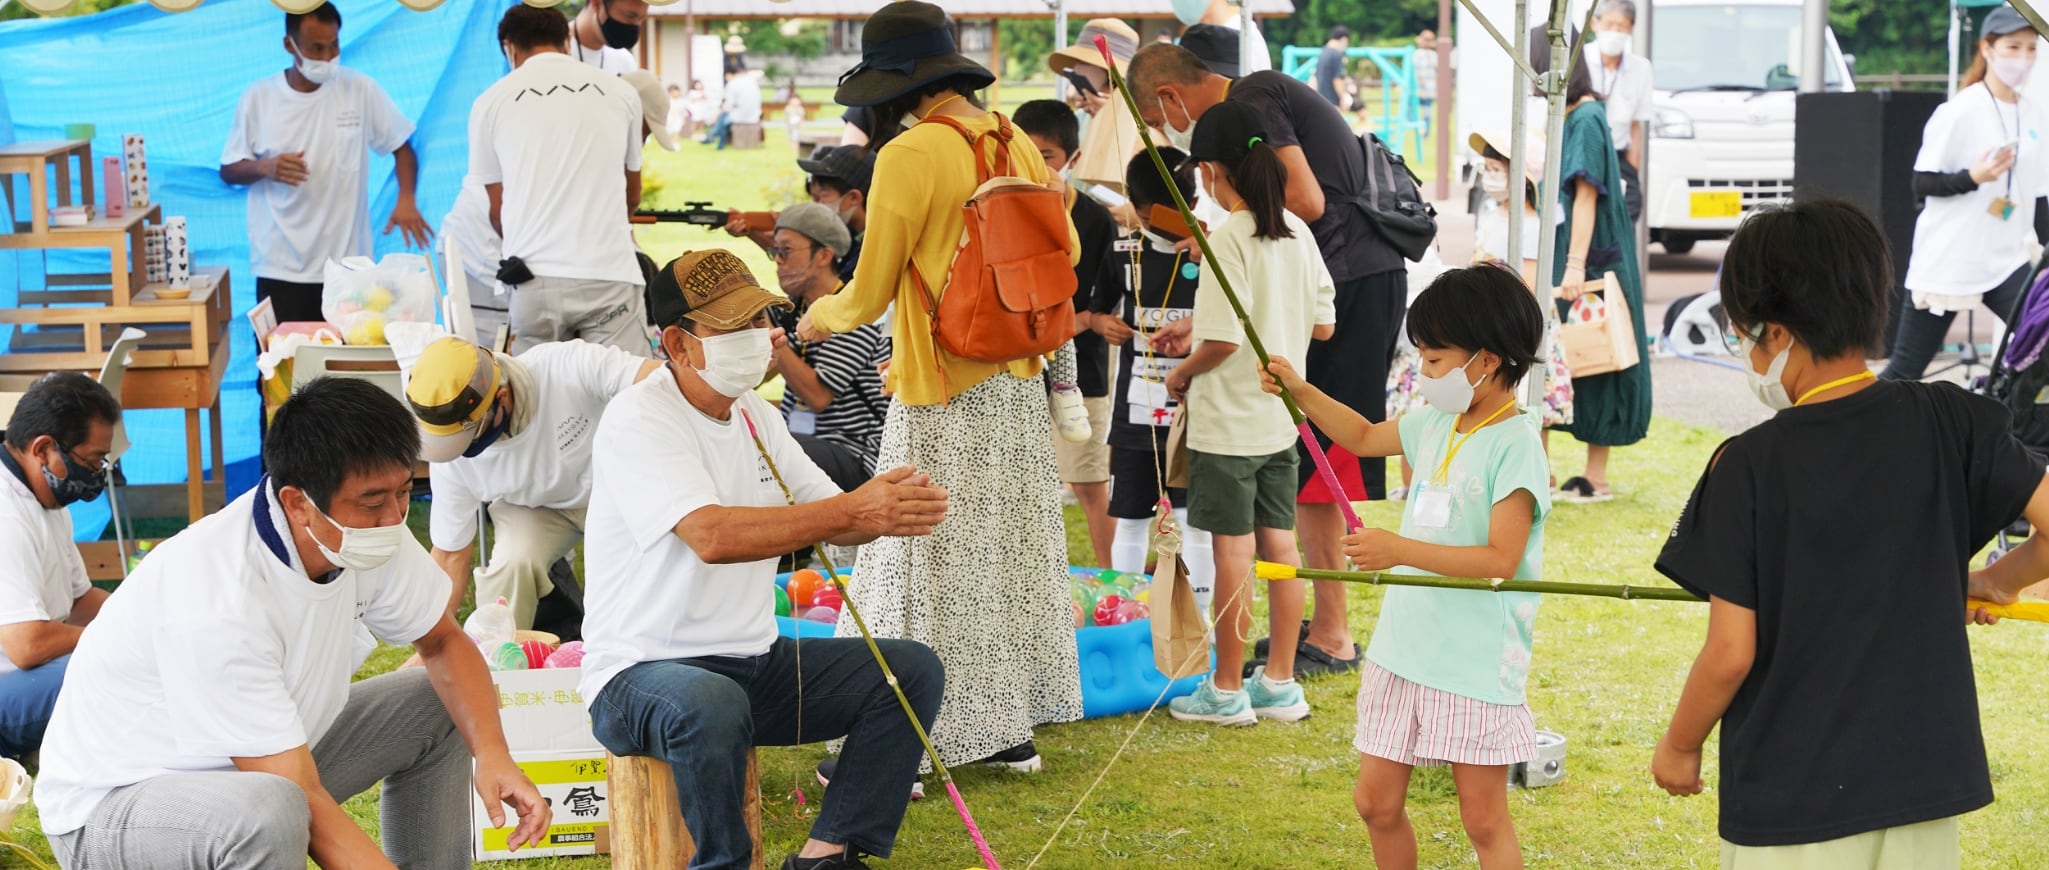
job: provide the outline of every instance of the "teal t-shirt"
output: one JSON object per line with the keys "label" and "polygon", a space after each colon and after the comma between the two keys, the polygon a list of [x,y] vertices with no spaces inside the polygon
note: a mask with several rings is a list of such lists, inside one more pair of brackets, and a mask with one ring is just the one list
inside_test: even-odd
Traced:
{"label": "teal t-shirt", "polygon": [[[1366,654],[1371,661],[1400,677],[1425,686],[1493,704],[1516,705],[1524,703],[1539,594],[1389,586]],[[1406,505],[1400,534],[1414,540],[1449,546],[1478,546],[1487,544],[1492,507],[1518,490],[1528,490],[1535,499],[1535,514],[1523,558],[1512,579],[1540,580],[1544,524],[1550,507],[1548,465],[1535,415],[1524,413],[1479,430],[1462,443],[1446,475],[1452,495],[1448,522],[1441,528],[1421,528],[1417,520],[1418,493],[1430,482],[1446,452],[1456,417],[1427,407],[1408,412],[1398,423],[1403,449],[1415,471],[1415,483]],[[1393,573],[1424,575],[1431,573],[1399,565]]]}

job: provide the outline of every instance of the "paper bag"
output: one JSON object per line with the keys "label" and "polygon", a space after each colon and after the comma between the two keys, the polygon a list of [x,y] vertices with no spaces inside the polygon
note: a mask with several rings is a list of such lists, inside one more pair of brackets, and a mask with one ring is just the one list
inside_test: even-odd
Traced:
{"label": "paper bag", "polygon": [[1564,349],[1567,365],[1574,379],[1626,370],[1640,363],[1635,327],[1625,298],[1612,272],[1603,276],[1602,282],[1597,288],[1592,281],[1582,287],[1586,290],[1573,304],[1566,321],[1559,327],[1558,340]]}
{"label": "paper bag", "polygon": [[1189,405],[1184,401],[1177,410],[1168,432],[1166,441],[1165,486],[1172,488],[1186,488],[1188,484],[1189,451],[1186,445],[1186,433]]}
{"label": "paper bag", "polygon": [[1185,564],[1180,557],[1180,533],[1176,530],[1162,536],[1157,550],[1158,560],[1149,594],[1149,605],[1155,668],[1171,680],[1207,673],[1212,669],[1208,626],[1197,604]]}

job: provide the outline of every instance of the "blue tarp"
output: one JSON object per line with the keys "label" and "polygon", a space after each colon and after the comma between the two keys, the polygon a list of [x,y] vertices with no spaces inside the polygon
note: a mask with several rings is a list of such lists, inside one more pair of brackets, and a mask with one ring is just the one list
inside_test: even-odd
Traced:
{"label": "blue tarp", "polygon": [[[256,483],[260,399],[255,389],[254,338],[242,317],[255,300],[245,221],[245,189],[229,187],[218,176],[218,162],[240,94],[254,81],[278,73],[292,62],[283,45],[283,12],[266,0],[208,0],[191,12],[171,14],[141,3],[86,17],[22,20],[0,24],[0,143],[60,139],[68,123],[94,123],[93,156],[121,155],[123,134],[144,135],[153,197],[168,214],[188,217],[194,265],[228,265],[234,290],[231,364],[222,397],[228,486],[231,497]],[[335,0],[343,16],[342,63],[374,78],[418,128],[412,141],[421,158],[418,206],[436,228],[454,200],[467,164],[467,114],[477,95],[508,70],[496,37],[496,23],[513,0],[449,0],[431,12],[415,12],[389,0]],[[141,411],[125,417],[135,447],[122,464],[131,483],[181,483],[185,478],[183,414],[177,411]],[[13,306],[17,289],[40,289],[44,272],[107,271],[106,259],[79,254],[0,251],[0,307]],[[373,230],[381,230],[398,193],[389,157],[372,158],[369,197]],[[108,515],[102,504],[73,508],[81,539],[97,539]],[[377,255],[405,249],[397,231],[377,239]],[[19,210],[28,208],[25,184],[15,193]]]}

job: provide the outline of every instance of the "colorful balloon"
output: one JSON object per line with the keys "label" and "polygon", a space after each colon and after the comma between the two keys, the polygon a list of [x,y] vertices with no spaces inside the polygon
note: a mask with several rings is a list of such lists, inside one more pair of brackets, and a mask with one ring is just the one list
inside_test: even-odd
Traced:
{"label": "colorful balloon", "polygon": [[837,622],[839,618],[839,611],[830,607],[815,606],[807,609],[803,612],[803,619],[816,622],[831,624]]}
{"label": "colorful balloon", "polygon": [[526,640],[519,645],[525,656],[528,669],[541,669],[550,655],[554,652],[555,648],[544,641],[538,640]]}
{"label": "colorful balloon", "polygon": [[837,611],[843,609],[843,599],[837,588],[828,584],[819,589],[814,593],[812,603],[813,607],[827,607]]}
{"label": "colorful balloon", "polygon": [[1072,601],[1070,603],[1072,610],[1072,619],[1074,627],[1079,629],[1087,626],[1087,620],[1084,615],[1084,611],[1078,602]]}
{"label": "colorful balloon", "polygon": [[817,591],[827,583],[819,572],[809,569],[801,569],[791,574],[787,590],[790,599],[794,606],[809,607],[814,605],[814,598]]}
{"label": "colorful balloon", "polygon": [[1123,624],[1129,619],[1122,614],[1121,606],[1127,601],[1123,597],[1113,594],[1106,594],[1097,600],[1093,612],[1094,624],[1098,626],[1107,626]]}
{"label": "colorful balloon", "polygon": [[528,669],[527,655],[520,645],[512,642],[491,643],[487,641],[479,646],[489,670],[496,671],[511,671]]}
{"label": "colorful balloon", "polygon": [[545,659],[543,667],[552,669],[580,667],[584,652],[583,641],[571,641],[563,644]]}
{"label": "colorful balloon", "polygon": [[775,591],[775,615],[785,617],[791,615],[792,605],[790,597],[780,585]]}

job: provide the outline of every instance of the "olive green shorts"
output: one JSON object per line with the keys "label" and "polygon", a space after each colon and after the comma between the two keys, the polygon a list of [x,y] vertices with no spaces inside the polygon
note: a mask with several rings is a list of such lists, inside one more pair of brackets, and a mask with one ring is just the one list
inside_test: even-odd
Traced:
{"label": "olive green shorts", "polygon": [[1229,456],[1189,450],[1188,481],[1188,525],[1218,535],[1250,535],[1257,528],[1293,530],[1296,499],[1296,452],[1292,447],[1266,456]]}

